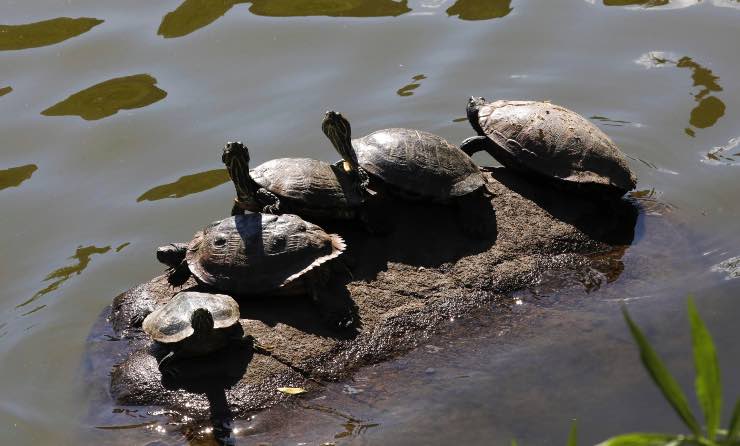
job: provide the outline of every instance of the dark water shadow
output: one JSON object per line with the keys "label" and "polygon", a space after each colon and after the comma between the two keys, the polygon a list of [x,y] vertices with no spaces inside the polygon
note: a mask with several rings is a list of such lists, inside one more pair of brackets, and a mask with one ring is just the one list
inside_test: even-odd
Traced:
{"label": "dark water shadow", "polygon": [[53,19],[22,25],[0,25],[0,51],[13,50],[19,50],[46,46],[56,44],[85,33],[103,22],[103,20],[92,18],[75,18],[61,17]]}
{"label": "dark water shadow", "polygon": [[404,86],[397,90],[397,95],[402,97],[409,96],[413,95],[415,90],[421,85],[420,82],[428,77],[424,76],[426,75],[420,74],[412,77],[412,82]]}
{"label": "dark water shadow", "polygon": [[477,0],[459,0],[445,11],[450,16],[457,16],[462,20],[476,21],[481,20],[487,20],[504,17],[510,13],[513,9],[511,6],[511,0],[489,0],[485,1]]}
{"label": "dark water shadow", "polygon": [[[76,250],[75,254],[68,258],[76,261],[74,264],[68,265],[57,269],[48,274],[43,280],[43,282],[51,282],[45,287],[37,292],[30,298],[16,306],[16,308],[22,308],[49,293],[55,291],[68,280],[74,276],[79,275],[88,267],[94,255],[105,254],[112,250],[111,246],[98,247],[93,244],[88,246],[79,246]],[[125,243],[115,249],[115,252],[119,252],[128,245]],[[42,307],[31,310],[36,311]]]}
{"label": "dark water shadow", "polygon": [[164,16],[157,32],[157,34],[165,38],[175,38],[185,36],[210,24],[227,13],[235,5],[249,2],[245,0],[186,0],[174,10],[168,13]]}
{"label": "dark water shadow", "polygon": [[695,129],[703,129],[713,126],[725,113],[726,107],[723,101],[710,93],[723,91],[723,88],[718,84],[719,76],[714,75],[712,71],[696,62],[690,57],[685,56],[678,59],[672,59],[664,56],[660,53],[647,53],[640,61],[648,66],[660,67],[670,65],[691,70],[693,86],[700,89],[692,95],[697,104],[691,111],[689,121],[690,127],[684,129],[685,133],[691,137],[695,137]]}
{"label": "dark water shadow", "polygon": [[411,11],[406,0],[399,1],[393,0],[324,0],[320,1],[312,0],[253,0],[249,10],[255,15],[275,17],[308,16],[353,17],[380,17],[399,16]]}
{"label": "dark water shadow", "polygon": [[183,176],[173,182],[157,186],[145,192],[137,198],[136,202],[149,201],[153,201],[171,198],[179,198],[211,189],[230,181],[230,178],[226,169],[215,169],[213,170]]}
{"label": "dark water shadow", "polygon": [[551,215],[556,219],[567,223],[575,227],[593,240],[613,246],[629,246],[634,240],[636,226],[639,214],[639,208],[631,201],[624,199],[613,200],[606,202],[568,192],[536,180],[524,179],[520,174],[505,168],[486,168],[492,177],[511,190],[532,201]]}
{"label": "dark water shadow", "polygon": [[45,116],[78,116],[86,120],[97,120],[111,116],[122,110],[128,110],[148,106],[165,98],[167,93],[156,86],[157,80],[148,74],[139,74],[111,79],[95,85],[72,95],[40,113]]}
{"label": "dark water shadow", "polygon": [[36,164],[30,164],[21,166],[2,170],[0,170],[0,190],[12,187],[17,187],[25,181],[29,179],[38,168]]}
{"label": "dark water shadow", "polygon": [[8,94],[13,91],[13,88],[11,86],[7,86],[7,87],[0,88],[0,97],[1,97]]}

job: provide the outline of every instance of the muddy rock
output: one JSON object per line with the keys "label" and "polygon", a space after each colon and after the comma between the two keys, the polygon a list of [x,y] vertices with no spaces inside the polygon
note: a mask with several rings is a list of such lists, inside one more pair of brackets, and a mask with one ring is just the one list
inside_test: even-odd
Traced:
{"label": "muddy rock", "polygon": [[[513,291],[532,286],[548,271],[583,267],[595,253],[617,252],[632,242],[638,213],[637,204],[627,199],[615,204],[600,203],[534,184],[504,169],[486,169],[493,197],[491,214],[480,217],[494,219],[497,230],[484,240],[471,240],[460,233],[454,209],[417,203],[393,203],[386,207],[396,230],[387,236],[373,237],[351,226],[323,225],[327,230],[341,233],[349,247],[345,261],[353,274],[350,282],[336,283],[336,292],[350,296],[356,307],[358,324],[345,332],[335,332],[325,327],[308,297],[283,297],[240,300],[241,322],[247,338],[212,356],[184,361],[176,378],[163,378],[157,368],[158,350],[137,327],[143,315],[171,299],[180,289],[172,289],[162,275],[118,295],[91,333],[87,358],[88,370],[94,371],[92,379],[104,380],[114,405],[156,407],[198,419],[223,415],[246,417],[249,413],[294,397],[276,390],[281,387],[302,387],[311,392],[319,391],[324,382],[344,378],[360,367],[391,358],[415,348],[451,318],[463,317],[484,305],[504,302]],[[190,280],[181,289],[197,289],[198,285]],[[605,274],[619,275],[618,268]]]}

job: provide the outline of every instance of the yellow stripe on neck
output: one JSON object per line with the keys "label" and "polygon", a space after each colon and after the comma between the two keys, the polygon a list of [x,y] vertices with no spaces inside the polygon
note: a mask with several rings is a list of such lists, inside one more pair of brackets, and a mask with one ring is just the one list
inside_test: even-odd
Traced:
{"label": "yellow stripe on neck", "polygon": [[349,162],[345,161],[343,161],[343,167],[346,172],[350,173],[352,172],[352,168]]}

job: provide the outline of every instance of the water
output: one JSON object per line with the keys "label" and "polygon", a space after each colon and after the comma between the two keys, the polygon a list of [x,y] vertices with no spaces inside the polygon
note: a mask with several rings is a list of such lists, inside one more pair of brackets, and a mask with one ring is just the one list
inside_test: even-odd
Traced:
{"label": "water", "polygon": [[[740,150],[740,83],[731,76],[740,69],[737,49],[740,2],[732,0],[626,1],[378,1],[199,0],[148,2],[34,0],[0,3],[0,111],[3,117],[0,163],[0,196],[3,257],[0,264],[0,440],[4,444],[88,444],[95,441],[182,441],[177,435],[157,434],[157,429],[99,430],[86,421],[93,392],[80,377],[85,338],[99,313],[116,294],[162,270],[152,254],[158,243],[189,238],[194,229],[228,212],[233,192],[220,162],[220,148],[226,140],[243,140],[250,147],[255,164],[274,157],[302,155],[330,161],[336,158],[319,127],[324,110],[333,108],[349,117],[357,134],[389,126],[418,127],[457,141],[473,134],[462,118],[467,97],[550,99],[595,120],[630,157],[643,195],[671,204],[671,219],[685,223],[690,239],[665,237],[658,217],[643,216],[639,240],[621,259],[626,273],[590,295],[578,289],[535,306],[527,294],[510,330],[499,336],[491,324],[478,321],[481,340],[455,344],[454,335],[471,329],[452,324],[442,357],[422,349],[405,358],[361,372],[367,386],[343,382],[328,390],[325,404],[351,413],[355,423],[322,410],[281,408],[302,415],[261,435],[276,444],[315,440],[375,444],[507,444],[512,436],[527,444],[562,444],[571,418],[579,418],[585,445],[620,431],[676,429],[678,424],[640,369],[614,300],[640,296],[629,304],[683,382],[691,384],[683,304],[686,292],[693,290],[718,342],[729,404],[740,391],[737,338],[738,283],[710,267],[740,254],[737,234]],[[347,394],[344,385],[365,391]]]}

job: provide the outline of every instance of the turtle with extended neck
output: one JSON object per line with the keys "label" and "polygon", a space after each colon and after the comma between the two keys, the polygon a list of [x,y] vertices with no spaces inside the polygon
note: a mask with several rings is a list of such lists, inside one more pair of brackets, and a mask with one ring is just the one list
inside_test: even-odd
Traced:
{"label": "turtle with extended neck", "polygon": [[469,156],[439,136],[419,130],[400,128],[394,128],[379,130],[357,139],[351,139],[351,127],[349,121],[339,113],[330,110],[325,116],[322,126],[325,134],[340,153],[354,150],[360,167],[370,176],[373,189],[385,188],[394,194],[406,199],[458,205],[461,226],[467,234],[476,238],[489,237],[491,230],[488,215],[492,212],[491,195],[486,186],[486,179]]}
{"label": "turtle with extended neck", "polygon": [[354,151],[345,147],[338,148],[343,161],[336,165],[308,158],[282,158],[270,160],[250,170],[249,166],[250,156],[248,148],[240,142],[228,142],[223,150],[222,160],[226,166],[236,190],[235,204],[232,209],[232,215],[240,214],[246,211],[280,214],[289,213],[296,214],[311,220],[348,220],[359,219],[370,233],[383,232],[385,227],[376,212],[370,209],[374,202],[371,191],[367,190],[368,180],[367,175],[359,165]]}
{"label": "turtle with extended neck", "polygon": [[467,107],[467,115],[471,125],[479,136],[468,138],[459,147],[470,156],[483,149],[506,167],[572,190],[596,196],[608,197],[621,196],[636,187],[636,178],[630,169],[625,156],[606,134],[582,116],[566,108],[548,102],[500,100],[488,103],[483,97],[470,97]]}

